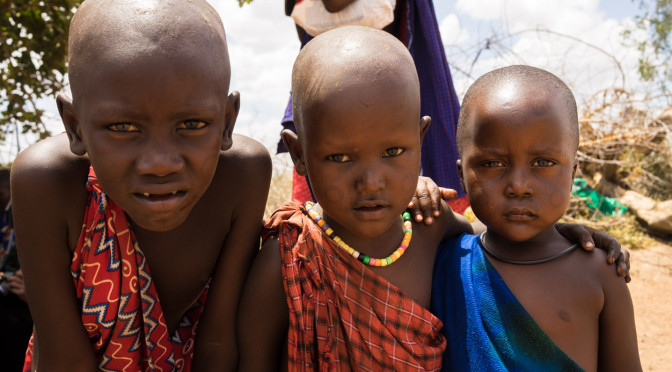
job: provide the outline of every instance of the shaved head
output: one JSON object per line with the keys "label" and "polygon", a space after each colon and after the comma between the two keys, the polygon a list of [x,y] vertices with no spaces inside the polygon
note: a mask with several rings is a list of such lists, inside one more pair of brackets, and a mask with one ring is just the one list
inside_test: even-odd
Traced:
{"label": "shaved head", "polygon": [[553,97],[557,98],[562,102],[570,130],[572,143],[578,148],[579,136],[577,106],[574,96],[569,88],[561,79],[547,71],[530,66],[522,65],[513,65],[488,72],[476,80],[468,90],[464,97],[459,117],[456,137],[459,155],[461,156],[467,140],[471,138],[469,124],[471,117],[472,108],[478,101],[490,99],[506,91],[516,91],[519,99],[525,99],[526,95],[529,96],[529,110],[535,110],[533,101],[537,99],[549,101]]}
{"label": "shaved head", "polygon": [[228,89],[230,69],[224,29],[221,20],[214,9],[207,2],[200,0],[86,0],[77,11],[72,21],[69,36],[69,76],[75,101],[81,83],[91,73],[97,73],[96,68],[101,62],[112,61],[118,65],[131,65],[140,58],[153,57],[175,58],[177,56],[189,56],[194,59],[208,60],[217,66],[225,78]]}
{"label": "shaved head", "polygon": [[[300,135],[302,131],[303,118],[308,110],[314,110],[318,105],[343,91],[353,89],[357,91],[359,87],[382,86],[392,86],[390,94],[400,91],[410,92],[413,99],[409,104],[417,106],[418,118],[420,114],[420,94],[419,83],[413,59],[404,45],[389,33],[368,27],[356,26],[346,26],[337,28],[319,35],[303,47],[294,64],[292,76],[292,99],[295,124]],[[363,95],[358,98],[360,103],[365,106],[385,97],[376,96],[368,97]]]}

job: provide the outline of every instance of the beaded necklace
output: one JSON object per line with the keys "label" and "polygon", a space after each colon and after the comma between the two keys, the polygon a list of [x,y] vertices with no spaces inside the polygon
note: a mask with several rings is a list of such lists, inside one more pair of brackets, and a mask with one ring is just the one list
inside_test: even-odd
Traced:
{"label": "beaded necklace", "polygon": [[400,245],[394,252],[387,257],[378,259],[367,256],[362,252],[360,252],[351,247],[335,234],[333,230],[318,213],[313,210],[315,203],[307,201],[304,206],[308,214],[329,237],[341,248],[347,252],[352,256],[366,265],[373,266],[377,266],[381,267],[390,265],[400,258],[404,253],[410,243],[412,235],[412,220],[409,212],[405,210],[402,215],[403,221],[404,236]]}

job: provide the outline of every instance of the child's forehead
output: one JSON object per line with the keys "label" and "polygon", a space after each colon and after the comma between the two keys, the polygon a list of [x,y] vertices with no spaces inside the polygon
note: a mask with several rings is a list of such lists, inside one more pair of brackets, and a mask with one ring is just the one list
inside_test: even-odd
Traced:
{"label": "child's forehead", "polygon": [[223,27],[217,15],[209,6],[200,1],[158,0],[137,1],[121,0],[112,2],[105,0],[87,0],[77,12],[70,29],[69,48],[69,76],[74,96],[88,89],[87,85],[96,84],[93,78],[113,74],[131,76],[154,61],[173,61],[172,65],[164,63],[156,63],[156,68],[147,70],[153,77],[165,73],[166,66],[177,67],[177,72],[193,70],[195,66],[207,73],[211,73],[214,80],[220,80],[227,90],[230,76],[228,53]]}
{"label": "child's forehead", "polygon": [[217,50],[216,45],[226,45],[224,30],[219,17],[209,5],[199,0],[192,1],[170,0],[146,0],[142,1],[124,0],[113,1],[103,0],[86,0],[76,13],[70,28],[69,45],[69,57],[71,62],[103,52],[111,53],[116,52],[123,57],[149,51],[162,51],[167,55],[186,48],[191,48],[199,52],[198,57],[203,58],[211,55],[210,48]]}
{"label": "child's forehead", "polygon": [[496,85],[490,89],[483,89],[475,98],[471,109],[474,119],[486,119],[492,116],[508,116],[510,120],[542,116],[554,118],[558,122],[569,122],[571,116],[564,98],[557,90],[550,89],[546,86],[527,82],[511,81]]}

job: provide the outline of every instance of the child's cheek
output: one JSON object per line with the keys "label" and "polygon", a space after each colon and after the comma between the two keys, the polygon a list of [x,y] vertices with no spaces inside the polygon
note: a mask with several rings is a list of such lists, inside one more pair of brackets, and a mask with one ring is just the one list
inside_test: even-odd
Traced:
{"label": "child's cheek", "polygon": [[551,194],[550,199],[550,203],[553,208],[557,208],[562,207],[566,208],[568,204],[568,199],[566,195],[568,193],[564,192],[560,192],[559,190],[556,190]]}
{"label": "child's cheek", "polygon": [[341,189],[335,186],[328,186],[326,190],[325,195],[327,199],[330,203],[342,203],[344,200],[344,195]]}
{"label": "child's cheek", "polygon": [[488,193],[482,186],[479,182],[472,181],[467,183],[466,184],[466,192],[471,204],[475,206],[489,206],[489,197]]}
{"label": "child's cheek", "polygon": [[399,175],[399,184],[403,186],[403,190],[411,190],[412,194],[409,198],[409,202],[415,192],[418,182],[418,174],[414,173],[407,173]]}

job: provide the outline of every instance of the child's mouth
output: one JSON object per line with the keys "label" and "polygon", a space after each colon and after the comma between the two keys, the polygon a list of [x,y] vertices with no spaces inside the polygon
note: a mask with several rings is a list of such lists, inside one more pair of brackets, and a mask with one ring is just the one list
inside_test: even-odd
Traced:
{"label": "child's mouth", "polygon": [[167,193],[156,194],[145,192],[135,194],[140,198],[142,198],[151,201],[163,201],[168,200],[175,197],[181,197],[186,193],[183,191],[177,190]]}
{"label": "child's mouth", "polygon": [[382,215],[387,208],[385,205],[376,203],[362,203],[354,208],[355,212],[361,217],[359,218],[368,219],[376,219],[382,217]]}
{"label": "child's mouth", "polygon": [[383,208],[383,207],[378,205],[375,205],[371,206],[364,206],[356,208],[355,209],[359,211],[368,212],[372,212],[380,210],[384,209]]}

